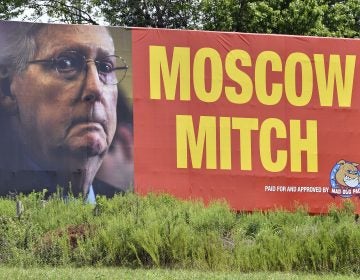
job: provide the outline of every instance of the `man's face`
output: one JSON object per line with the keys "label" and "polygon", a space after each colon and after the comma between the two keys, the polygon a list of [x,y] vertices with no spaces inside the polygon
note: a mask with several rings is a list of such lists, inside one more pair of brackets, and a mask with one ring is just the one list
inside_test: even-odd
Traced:
{"label": "man's face", "polygon": [[[30,63],[25,71],[12,77],[11,92],[16,99],[18,108],[17,128],[29,154],[42,168],[59,169],[76,168],[83,169],[91,161],[95,161],[98,167],[113,138],[116,126],[117,85],[105,85],[99,78],[95,64],[90,61],[84,71],[75,79],[67,79],[60,75],[57,70],[45,63]],[[87,59],[96,60],[115,53],[112,39],[105,28],[100,27],[55,25],[41,29],[36,36],[37,51],[33,60],[43,60],[55,58],[65,51],[75,51],[82,54]]]}

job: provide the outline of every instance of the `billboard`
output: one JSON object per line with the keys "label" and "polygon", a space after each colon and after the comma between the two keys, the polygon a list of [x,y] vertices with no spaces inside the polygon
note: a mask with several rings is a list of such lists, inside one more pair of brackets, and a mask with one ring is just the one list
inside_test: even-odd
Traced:
{"label": "billboard", "polygon": [[[1,122],[3,135],[0,165],[1,191],[3,195],[11,189],[18,191],[29,191],[35,184],[45,186],[69,182],[86,196],[104,193],[111,196],[114,192],[127,190],[131,185],[139,195],[151,192],[168,193],[184,199],[226,200],[232,208],[241,211],[263,210],[279,208],[292,209],[305,203],[311,213],[326,213],[330,204],[352,198],[359,213],[360,175],[358,165],[360,158],[357,145],[360,133],[355,122],[360,115],[360,90],[358,53],[360,49],[360,40],[293,36],[134,28],[129,29],[86,26],[27,24],[22,34],[11,30],[17,23],[1,22],[1,47],[4,54],[0,54],[2,102]],[[31,181],[45,173],[50,181]],[[14,43],[23,47],[14,53]],[[31,183],[25,188],[22,178]],[[76,59],[71,55],[76,51]],[[13,70],[11,64],[17,65]]]}

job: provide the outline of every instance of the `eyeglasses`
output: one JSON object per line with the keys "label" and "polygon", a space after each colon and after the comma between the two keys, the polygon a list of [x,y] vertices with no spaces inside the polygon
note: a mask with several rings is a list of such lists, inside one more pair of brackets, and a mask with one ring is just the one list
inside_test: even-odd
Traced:
{"label": "eyeglasses", "polygon": [[66,51],[61,53],[55,58],[39,60],[34,60],[27,62],[30,64],[37,63],[41,63],[46,64],[50,67],[56,70],[59,75],[65,79],[69,80],[73,80],[79,77],[82,72],[87,69],[87,64],[92,61],[96,66],[99,78],[104,84],[109,85],[115,85],[122,81],[126,74],[128,67],[124,59],[118,56],[114,55],[109,55],[97,60],[89,59],[80,53],[76,51]]}

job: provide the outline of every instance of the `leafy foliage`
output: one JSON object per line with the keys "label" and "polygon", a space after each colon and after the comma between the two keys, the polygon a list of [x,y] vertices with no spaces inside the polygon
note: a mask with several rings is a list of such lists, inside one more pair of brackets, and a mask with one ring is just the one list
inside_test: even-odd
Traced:
{"label": "leafy foliage", "polygon": [[0,19],[7,19],[15,18],[27,20],[36,20],[43,15],[47,15],[46,20],[81,24],[85,23],[92,24],[104,24],[146,27],[193,29],[263,33],[310,35],[354,38],[360,36],[360,7],[359,0],[226,0],[102,0],[77,0],[73,1],[65,0],[57,0],[53,1],[45,0],[38,1],[32,0],[12,0],[0,3]]}
{"label": "leafy foliage", "polygon": [[16,201],[12,199],[0,199],[0,265],[35,266],[118,266],[132,268],[175,268],[211,270],[258,271],[287,271],[359,273],[358,259],[360,258],[360,237],[359,224],[354,220],[354,205],[347,200],[341,208],[331,207],[328,215],[318,216],[310,216],[301,208],[293,214],[285,211],[242,213],[233,213],[224,202],[215,202],[206,206],[198,201],[180,201],[168,195],[150,195],[142,197],[132,194],[112,198],[98,197],[96,206],[85,204],[81,198],[68,197],[65,201],[60,193],[45,201],[43,193],[34,193],[27,196],[16,197],[24,204],[24,213],[20,216],[16,216]]}
{"label": "leafy foliage", "polygon": [[25,0],[11,0],[9,1],[1,1],[0,4],[0,19],[5,20],[7,20],[18,16],[24,13],[26,9],[26,7],[29,3],[29,1]]}
{"label": "leafy foliage", "polygon": [[358,0],[342,1],[320,0],[247,0],[240,1],[231,0],[203,0],[204,20],[204,29],[211,30],[238,31],[244,32],[265,33],[290,34],[347,37],[359,37],[360,25],[360,15],[359,11],[360,7]]}
{"label": "leafy foliage", "polygon": [[94,5],[99,6],[106,20],[112,25],[121,25],[146,27],[169,28],[189,28],[196,29],[198,20],[199,8],[200,3],[199,0],[130,0],[110,0],[100,1],[94,1]]}

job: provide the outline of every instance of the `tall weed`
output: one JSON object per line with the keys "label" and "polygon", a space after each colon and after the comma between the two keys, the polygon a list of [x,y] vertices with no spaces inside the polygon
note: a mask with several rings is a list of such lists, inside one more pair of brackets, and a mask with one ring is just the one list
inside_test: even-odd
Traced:
{"label": "tall weed", "polygon": [[[10,198],[0,198],[0,264],[11,264],[25,266],[39,265],[92,266],[119,266],[135,268],[147,267],[251,271],[296,271],[319,272],[360,272],[360,235],[359,224],[354,220],[353,205],[347,200],[341,208],[331,207],[327,215],[311,216],[302,208],[292,213],[280,210],[271,212],[235,213],[223,202],[215,202],[205,206],[201,201],[181,201],[169,195],[158,195],[152,194],[141,197],[134,194],[118,195],[111,199],[104,197],[98,197],[96,206],[85,204],[81,198],[76,198],[70,195],[65,200],[60,192],[47,200],[44,192]],[[16,212],[16,201],[21,201],[24,209],[20,216]]]}

